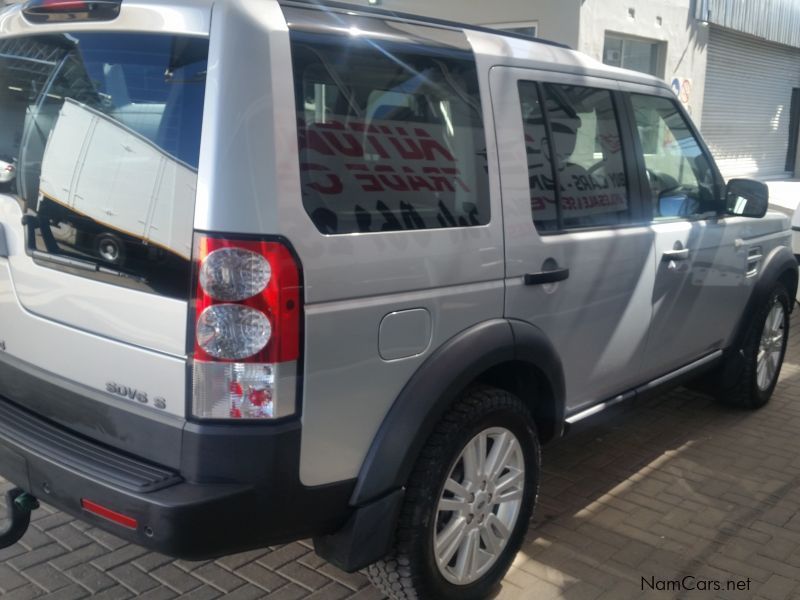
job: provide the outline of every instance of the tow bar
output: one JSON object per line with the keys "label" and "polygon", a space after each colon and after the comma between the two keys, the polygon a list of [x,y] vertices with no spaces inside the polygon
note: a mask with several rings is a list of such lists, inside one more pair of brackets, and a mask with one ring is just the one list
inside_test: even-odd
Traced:
{"label": "tow bar", "polygon": [[0,531],[0,549],[8,547],[14,544],[21,539],[28,529],[30,522],[31,511],[39,507],[39,503],[37,499],[20,489],[16,488],[6,493],[6,502],[8,523],[4,530]]}

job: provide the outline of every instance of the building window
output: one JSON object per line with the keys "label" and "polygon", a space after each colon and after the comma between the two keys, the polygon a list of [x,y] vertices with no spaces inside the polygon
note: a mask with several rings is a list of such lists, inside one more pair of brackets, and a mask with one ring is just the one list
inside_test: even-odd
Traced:
{"label": "building window", "polygon": [[500,23],[496,24],[491,24],[485,25],[488,27],[512,33],[520,34],[532,37],[537,37],[539,33],[538,26],[538,21],[530,21],[528,22]]}
{"label": "building window", "polygon": [[629,69],[653,75],[659,77],[663,77],[663,43],[658,41],[637,38],[623,37],[614,34],[606,33],[605,38],[603,57],[603,62],[608,65]]}

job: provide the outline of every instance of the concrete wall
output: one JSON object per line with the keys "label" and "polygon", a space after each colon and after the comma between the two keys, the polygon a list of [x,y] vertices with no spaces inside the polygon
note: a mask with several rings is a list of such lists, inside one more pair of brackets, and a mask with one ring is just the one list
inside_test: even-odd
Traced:
{"label": "concrete wall", "polygon": [[[700,123],[702,108],[707,56],[708,28],[700,26],[694,15],[692,0],[584,0],[580,16],[580,40],[577,49],[601,61],[606,31],[629,36],[661,41],[665,49],[663,77],[670,82],[675,78],[691,80],[687,107],[696,123]],[[629,8],[634,10],[634,16],[629,15]]]}
{"label": "concrete wall", "polygon": [[[493,2],[489,0],[380,0],[379,8],[481,25],[489,25],[499,23],[538,21],[540,37],[567,44],[574,48],[578,46],[580,0],[498,0]],[[346,0],[353,4],[368,5],[368,0]]]}

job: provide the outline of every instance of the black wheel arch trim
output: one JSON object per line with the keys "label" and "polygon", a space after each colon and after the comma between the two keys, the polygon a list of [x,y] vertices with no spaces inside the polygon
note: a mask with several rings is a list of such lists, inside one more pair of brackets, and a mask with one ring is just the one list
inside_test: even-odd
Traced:
{"label": "black wheel arch trim", "polygon": [[[787,246],[779,246],[771,251],[764,260],[763,266],[739,321],[731,347],[736,349],[740,348],[747,333],[750,317],[757,306],[766,301],[776,283],[788,273],[790,277],[788,293],[791,299],[797,294],[798,282],[798,263],[792,251]],[[790,311],[792,307],[790,302]]]}
{"label": "black wheel arch trim", "polygon": [[362,467],[350,503],[354,506],[365,505],[404,486],[418,456],[437,423],[460,392],[479,376],[493,367],[515,361],[528,364],[547,379],[552,396],[559,433],[563,427],[565,388],[563,367],[555,349],[545,334],[533,325],[520,321],[499,318],[482,322],[459,333],[443,344],[429,356],[417,370],[397,397],[376,434]]}
{"label": "black wheel arch trim", "polygon": [[[798,284],[798,263],[796,257],[788,247],[780,246],[771,251],[765,259],[757,282],[756,282],[737,324],[733,338],[725,353],[726,358],[721,377],[724,386],[736,380],[737,374],[744,368],[743,363],[744,358],[740,351],[744,344],[748,331],[751,317],[755,312],[760,304],[766,302],[776,283],[789,273],[789,290],[790,300],[796,296]],[[794,302],[790,302],[789,311],[793,309]]]}

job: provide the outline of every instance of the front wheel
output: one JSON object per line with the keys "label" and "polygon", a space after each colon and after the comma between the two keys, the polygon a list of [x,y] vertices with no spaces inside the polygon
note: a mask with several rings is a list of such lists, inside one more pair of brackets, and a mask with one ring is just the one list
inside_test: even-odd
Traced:
{"label": "front wheel", "polygon": [[441,420],[420,455],[409,482],[396,533],[395,546],[390,556],[368,567],[371,582],[392,599],[455,599],[464,600],[485,598],[503,577],[521,546],[535,502],[539,481],[540,451],[532,416],[520,400],[507,392],[490,387],[476,387],[464,394]]}
{"label": "front wheel", "polygon": [[789,317],[791,302],[788,291],[783,284],[777,283],[766,301],[758,309],[754,315],[740,351],[744,360],[743,367],[738,373],[733,385],[717,392],[718,399],[727,404],[738,407],[754,409],[765,405],[769,400],[777,383],[787,346],[789,330]]}

